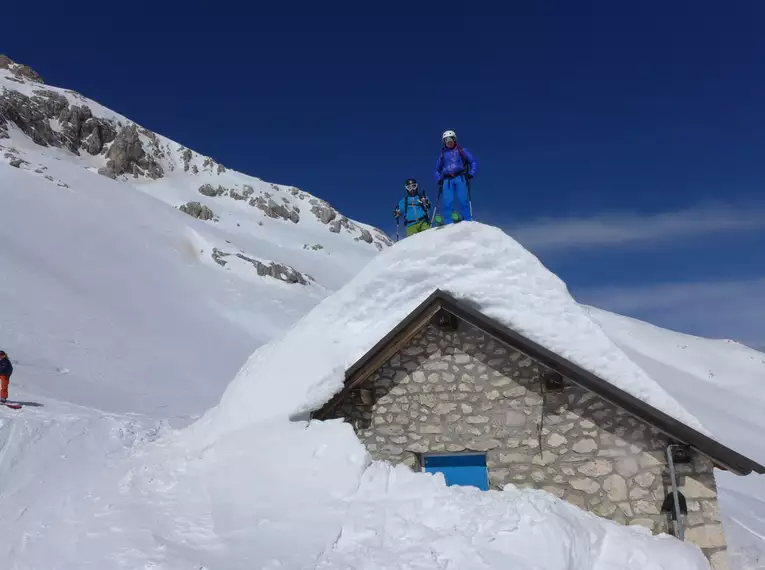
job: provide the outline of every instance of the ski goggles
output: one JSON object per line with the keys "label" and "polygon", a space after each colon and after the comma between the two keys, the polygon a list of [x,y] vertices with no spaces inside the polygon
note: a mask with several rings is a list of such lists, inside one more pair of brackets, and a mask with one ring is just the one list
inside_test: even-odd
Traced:
{"label": "ski goggles", "polygon": [[405,185],[406,189],[410,191],[412,191],[417,190],[418,186],[419,185],[415,182],[416,183],[409,183]]}

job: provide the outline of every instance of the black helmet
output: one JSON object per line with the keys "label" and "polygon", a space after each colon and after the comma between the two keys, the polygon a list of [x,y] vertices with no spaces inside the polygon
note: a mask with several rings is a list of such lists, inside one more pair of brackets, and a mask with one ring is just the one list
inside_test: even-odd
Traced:
{"label": "black helmet", "polygon": [[414,195],[418,193],[419,188],[416,179],[412,178],[408,178],[405,182],[405,186],[407,191],[410,195]]}

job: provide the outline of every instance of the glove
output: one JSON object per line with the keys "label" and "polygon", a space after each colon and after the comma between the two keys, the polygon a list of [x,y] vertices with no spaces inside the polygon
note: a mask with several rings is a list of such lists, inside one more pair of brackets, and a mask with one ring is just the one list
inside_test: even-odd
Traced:
{"label": "glove", "polygon": [[466,179],[469,180],[470,180],[474,177],[473,174],[467,173],[466,175]]}
{"label": "glove", "polygon": [[393,212],[394,217],[398,219],[399,218],[401,214],[399,209],[397,207]]}
{"label": "glove", "polygon": [[424,209],[427,210],[430,208],[431,204],[428,198],[426,197],[424,197],[421,199],[421,203]]}

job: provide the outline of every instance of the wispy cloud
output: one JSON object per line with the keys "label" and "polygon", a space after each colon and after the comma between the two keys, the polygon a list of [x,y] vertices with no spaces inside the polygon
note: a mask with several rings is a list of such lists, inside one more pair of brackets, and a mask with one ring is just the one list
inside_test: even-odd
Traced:
{"label": "wispy cloud", "polygon": [[765,277],[749,280],[714,282],[667,283],[635,287],[614,287],[584,290],[577,297],[579,301],[601,308],[641,319],[666,328],[713,338],[730,338],[760,349],[765,348]]}
{"label": "wispy cloud", "polygon": [[611,246],[642,242],[656,242],[665,240],[704,235],[765,230],[765,206],[739,207],[707,205],[679,211],[654,214],[622,213],[605,213],[590,217],[564,218],[544,218],[509,227],[510,234],[526,247],[537,250]]}

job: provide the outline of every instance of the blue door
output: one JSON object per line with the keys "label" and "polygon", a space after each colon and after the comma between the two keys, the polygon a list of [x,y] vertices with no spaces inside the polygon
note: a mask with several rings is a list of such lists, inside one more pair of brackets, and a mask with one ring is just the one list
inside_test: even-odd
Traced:
{"label": "blue door", "polygon": [[447,485],[456,485],[473,486],[483,490],[488,490],[488,477],[485,454],[457,454],[453,455],[425,455],[423,459],[425,472],[439,472],[444,475]]}

